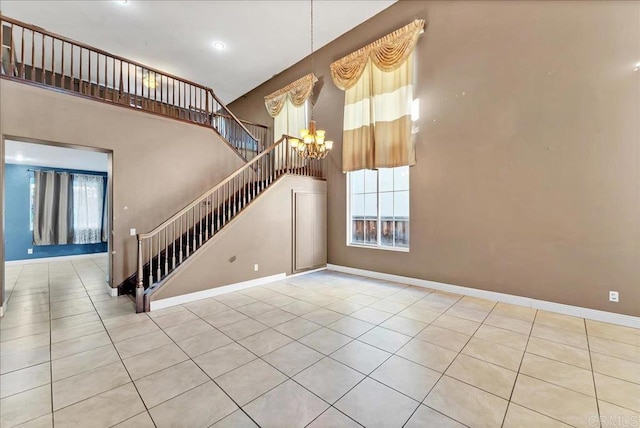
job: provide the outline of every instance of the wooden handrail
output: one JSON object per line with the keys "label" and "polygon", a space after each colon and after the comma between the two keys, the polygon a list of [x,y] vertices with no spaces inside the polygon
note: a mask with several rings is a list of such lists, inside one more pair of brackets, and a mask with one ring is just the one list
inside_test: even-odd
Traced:
{"label": "wooden handrail", "polygon": [[207,88],[210,92],[214,98],[227,112],[245,131],[248,134],[257,142],[257,138],[254,136],[252,134],[246,127],[242,121],[238,119],[232,111],[227,108],[225,104],[221,102],[217,96],[215,94],[212,89],[208,88]]}
{"label": "wooden handrail", "polygon": [[270,128],[266,125],[255,122],[250,121],[245,119],[240,119],[240,121],[246,125],[248,125],[260,127],[265,129],[269,129]]}
{"label": "wooden handrail", "polygon": [[141,233],[137,235],[138,240],[142,240],[150,238],[158,234],[162,230],[185,214],[191,209],[195,207],[210,196],[209,195],[218,190],[228,183],[234,178],[260,161],[264,157],[268,155],[272,151],[280,144],[285,141],[288,141],[291,137],[284,134],[279,140],[271,145],[250,161],[237,170],[232,173],[219,183],[203,193],[201,196],[155,228],[151,231],[146,233]]}
{"label": "wooden handrail", "polygon": [[254,158],[204,193],[150,232],[138,234],[138,259],[136,285],[136,309],[139,313],[148,307],[149,297],[157,285],[229,223],[234,221],[239,214],[274,183],[288,174],[317,178],[324,177],[323,156],[308,159],[291,152],[289,136],[283,135],[280,139]]}
{"label": "wooden handrail", "polygon": [[57,39],[100,54],[122,61],[170,78],[174,80],[177,80],[202,89],[209,89],[213,94],[213,90],[207,87],[197,83],[159,70],[140,63],[103,50],[49,31],[41,27],[26,23],[0,14],[0,21],[5,21],[25,28]]}
{"label": "wooden handrail", "polygon": [[[11,36],[3,50],[1,60],[8,62],[2,64],[2,77],[42,86],[52,87],[90,98],[108,102],[124,107],[140,109],[148,112],[187,120],[198,124],[211,126],[246,159],[253,151],[253,147],[260,148],[259,139],[219,98],[211,88],[122,57],[15,19],[0,14],[0,34],[4,40],[6,34]],[[223,118],[214,122],[214,117]],[[5,58],[7,50],[10,56]],[[266,131],[268,127],[262,125]]]}

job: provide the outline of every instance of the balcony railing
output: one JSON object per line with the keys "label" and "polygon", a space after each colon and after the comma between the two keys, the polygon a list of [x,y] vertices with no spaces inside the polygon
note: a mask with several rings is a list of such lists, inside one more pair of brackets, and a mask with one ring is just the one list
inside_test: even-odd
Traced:
{"label": "balcony railing", "polygon": [[0,70],[2,77],[57,89],[98,100],[198,124],[212,127],[245,158],[249,159],[268,146],[267,142],[261,141],[255,133],[266,133],[266,127],[252,123],[253,132],[229,110],[210,88],[178,77],[47,31],[41,28],[0,15],[0,39],[2,43]]}

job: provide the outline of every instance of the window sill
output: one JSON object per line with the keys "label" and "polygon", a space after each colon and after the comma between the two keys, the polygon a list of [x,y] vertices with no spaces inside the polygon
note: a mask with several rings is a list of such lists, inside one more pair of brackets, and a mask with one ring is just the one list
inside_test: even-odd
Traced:
{"label": "window sill", "polygon": [[410,248],[397,247],[390,247],[367,245],[347,243],[346,246],[349,247],[365,249],[379,250],[405,253],[409,253],[410,252]]}

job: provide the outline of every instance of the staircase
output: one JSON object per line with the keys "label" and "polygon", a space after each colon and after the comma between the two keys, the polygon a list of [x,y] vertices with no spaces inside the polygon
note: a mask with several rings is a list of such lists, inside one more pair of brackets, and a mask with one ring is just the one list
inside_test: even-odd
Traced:
{"label": "staircase", "polygon": [[274,183],[286,174],[319,178],[324,178],[323,164],[320,159],[304,160],[292,154],[289,137],[283,136],[279,141],[270,146],[232,174],[150,232],[138,235],[138,252],[137,273],[128,279],[129,291],[135,284],[136,307],[137,312],[150,311],[150,293],[163,285],[163,281],[178,269],[204,245],[242,213],[250,204],[258,198]]}
{"label": "staircase", "polygon": [[251,159],[263,150],[268,142],[268,127],[240,120],[219,100],[212,89],[64,37],[20,21],[0,15],[0,38],[1,44],[0,77],[25,83],[52,88],[95,100],[208,127],[217,133],[245,160]]}
{"label": "staircase", "polygon": [[304,160],[293,154],[288,136],[284,136],[274,144],[266,126],[239,120],[218,98],[212,89],[46,31],[40,28],[0,15],[0,78],[48,88],[130,109],[134,109],[210,128],[216,133],[246,161],[244,165],[150,232],[137,235],[137,271],[120,285],[120,292],[135,294],[137,312],[150,311],[150,294],[161,287],[164,281],[185,264],[193,255],[236,218],[274,183],[287,174],[317,178],[325,177],[321,159]]}

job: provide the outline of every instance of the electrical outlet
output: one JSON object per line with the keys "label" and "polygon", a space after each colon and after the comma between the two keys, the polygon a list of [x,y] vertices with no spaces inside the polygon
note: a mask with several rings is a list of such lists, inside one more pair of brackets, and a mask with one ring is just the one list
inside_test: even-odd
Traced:
{"label": "electrical outlet", "polygon": [[130,236],[136,236],[136,230],[135,228],[131,228],[130,231]]}
{"label": "electrical outlet", "polygon": [[614,302],[619,302],[619,293],[616,291],[609,291],[609,301]]}
{"label": "electrical outlet", "polygon": [[258,272],[257,271],[259,270],[259,266],[258,264],[254,264],[254,271]]}
{"label": "electrical outlet", "polygon": [[34,249],[31,248],[27,249],[27,254],[31,254],[29,255],[33,254],[33,250]]}

